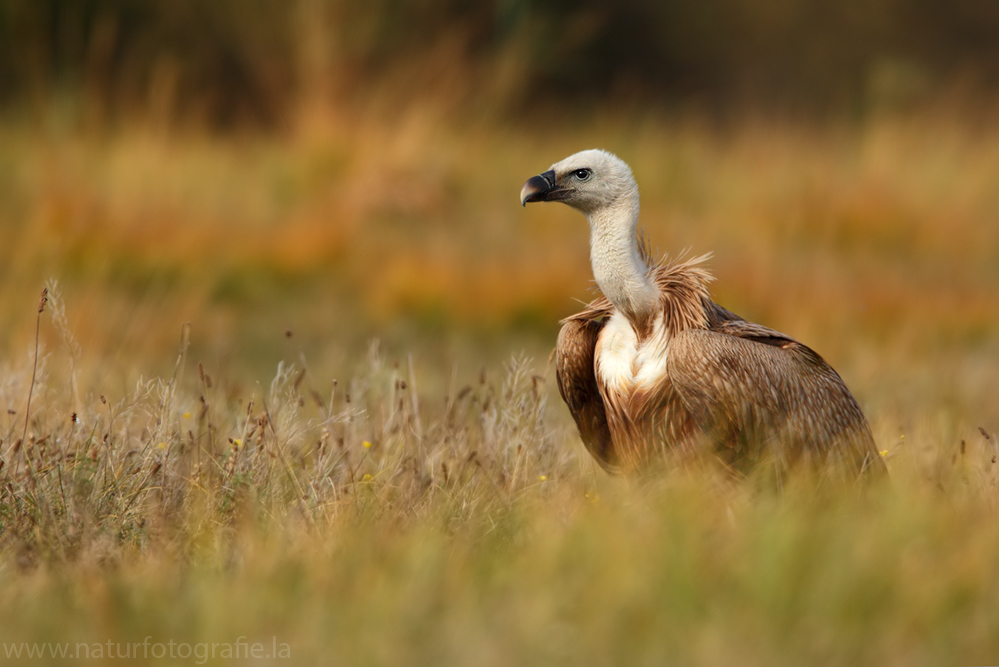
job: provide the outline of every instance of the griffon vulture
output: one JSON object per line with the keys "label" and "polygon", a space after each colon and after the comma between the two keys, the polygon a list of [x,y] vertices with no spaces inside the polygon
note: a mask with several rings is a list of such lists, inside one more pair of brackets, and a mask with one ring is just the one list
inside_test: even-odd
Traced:
{"label": "griffon vulture", "polygon": [[575,420],[586,448],[606,470],[634,470],[669,452],[683,455],[706,451],[740,473],[768,460],[782,471],[804,460],[852,476],[885,469],[862,411],[839,375],[816,352],[786,335],[741,318],[711,301],[706,284],[712,277],[700,266],[704,259],[652,262],[638,238],[639,192],[628,164],[603,150],[585,150],[563,160],[523,184],[520,203],[560,201],[582,212],[589,220],[592,273],[602,295],[577,314],[563,320],[554,357],[559,389]]}

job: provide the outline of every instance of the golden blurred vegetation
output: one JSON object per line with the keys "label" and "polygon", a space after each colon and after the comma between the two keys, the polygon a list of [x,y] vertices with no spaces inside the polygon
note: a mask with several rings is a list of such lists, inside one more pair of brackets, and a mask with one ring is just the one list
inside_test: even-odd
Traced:
{"label": "golden blurred vegetation", "polygon": [[[0,5],[0,405],[0,642],[233,641],[240,635],[290,643],[295,662],[549,664],[985,664],[999,655],[995,520],[999,377],[999,126],[995,124],[996,11],[991,3],[809,2],[620,3],[428,2],[8,0]],[[591,292],[587,230],[580,214],[556,205],[518,207],[521,182],[572,152],[591,146],[613,150],[632,165],[641,187],[645,231],[660,252],[713,252],[714,297],[723,306],[812,345],[839,370],[864,406],[893,475],[892,485],[863,494],[800,483],[780,494],[701,471],[668,470],[644,482],[606,478],[584,455],[546,362],[559,325]],[[36,321],[38,293],[47,284],[51,302]]]}

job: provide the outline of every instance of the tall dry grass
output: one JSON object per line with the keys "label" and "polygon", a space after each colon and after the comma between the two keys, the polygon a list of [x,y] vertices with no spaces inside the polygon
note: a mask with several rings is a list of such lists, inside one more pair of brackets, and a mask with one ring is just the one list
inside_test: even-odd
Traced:
{"label": "tall dry grass", "polygon": [[[10,406],[29,392],[34,396],[26,440],[19,437],[21,414],[8,415],[1,498],[2,649],[45,643],[132,645],[146,640],[203,645],[238,641],[287,644],[296,662],[599,664],[683,662],[702,664],[900,664],[985,663],[998,650],[994,604],[999,536],[994,524],[999,467],[991,434],[981,433],[954,448],[930,428],[918,428],[889,450],[892,483],[863,492],[794,480],[781,492],[691,469],[664,470],[644,480],[610,479],[591,462],[559,414],[537,366],[517,359],[464,385],[456,379],[441,402],[420,389],[422,379],[407,360],[392,364],[375,345],[367,353],[364,372],[345,382],[324,386],[306,370],[282,364],[270,383],[247,393],[218,380],[191,358],[183,335],[172,376],[140,381],[126,394],[102,396],[71,414],[72,390],[42,358],[33,384],[27,370],[8,378],[1,396]],[[888,424],[875,414],[875,426],[883,436]]]}

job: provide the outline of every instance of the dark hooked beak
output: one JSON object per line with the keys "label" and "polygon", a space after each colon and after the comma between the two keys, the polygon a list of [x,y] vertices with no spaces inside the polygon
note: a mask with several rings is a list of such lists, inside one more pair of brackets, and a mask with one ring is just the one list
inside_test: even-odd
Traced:
{"label": "dark hooked beak", "polygon": [[526,206],[527,202],[549,201],[553,200],[562,189],[556,187],[555,180],[555,174],[553,170],[549,170],[528,180],[522,188],[520,195],[522,206]]}

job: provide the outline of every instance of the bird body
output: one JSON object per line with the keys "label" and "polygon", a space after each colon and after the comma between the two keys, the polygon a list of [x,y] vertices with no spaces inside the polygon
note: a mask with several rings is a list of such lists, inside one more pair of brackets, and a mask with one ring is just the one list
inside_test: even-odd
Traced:
{"label": "bird body", "polygon": [[863,413],[840,377],[817,353],[784,334],[746,321],[711,301],[706,285],[712,278],[701,266],[707,256],[689,260],[653,262],[637,237],[639,203],[637,186],[628,165],[610,153],[595,150],[579,152],[525,183],[520,201],[562,201],[584,212],[590,223],[591,265],[601,296],[563,322],[554,356],[560,392],[576,422],[586,448],[608,470],[632,470],[668,453],[691,455],[708,451],[734,470],[746,471],[767,460],[783,470],[806,458],[852,475],[884,467]]}

